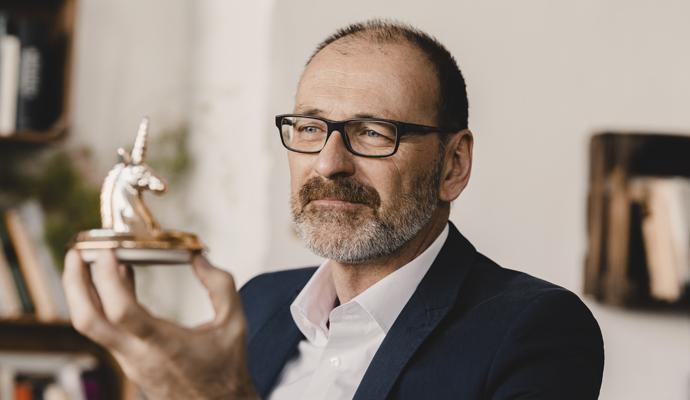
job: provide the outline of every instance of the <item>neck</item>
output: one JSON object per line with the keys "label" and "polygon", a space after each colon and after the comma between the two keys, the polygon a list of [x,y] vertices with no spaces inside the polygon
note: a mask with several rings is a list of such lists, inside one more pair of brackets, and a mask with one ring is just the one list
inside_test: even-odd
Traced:
{"label": "neck", "polygon": [[449,212],[449,207],[438,207],[430,221],[419,231],[417,235],[396,252],[387,256],[357,264],[349,264],[330,260],[332,278],[340,304],[346,303],[386,276],[408,263],[425,251],[441,233],[448,222]]}

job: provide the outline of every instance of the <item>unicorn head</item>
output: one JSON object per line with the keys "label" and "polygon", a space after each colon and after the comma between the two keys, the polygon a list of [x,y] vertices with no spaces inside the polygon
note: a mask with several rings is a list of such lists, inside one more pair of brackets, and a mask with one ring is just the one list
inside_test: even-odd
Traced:
{"label": "unicorn head", "polygon": [[156,175],[152,169],[145,163],[145,158],[147,146],[149,119],[145,116],[140,123],[134,146],[130,154],[126,152],[123,148],[118,148],[118,154],[120,155],[121,161],[128,170],[127,181],[129,185],[129,189],[139,192],[148,190],[157,193],[163,193],[166,189],[166,185],[162,178]]}
{"label": "unicorn head", "polygon": [[122,161],[112,169],[105,181],[101,193],[101,215],[104,228],[112,229],[116,232],[121,233],[152,234],[160,230],[159,226],[143,200],[142,195],[143,191],[151,191],[158,194],[165,192],[167,184],[145,162],[147,143],[149,119],[145,117],[140,124],[134,146],[130,154],[120,147],[117,151]]}

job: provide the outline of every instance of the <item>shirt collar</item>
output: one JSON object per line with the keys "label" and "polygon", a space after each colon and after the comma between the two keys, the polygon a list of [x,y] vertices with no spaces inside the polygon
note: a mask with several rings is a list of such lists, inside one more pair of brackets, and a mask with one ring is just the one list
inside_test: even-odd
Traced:
{"label": "shirt collar", "polygon": [[326,259],[319,267],[292,303],[290,309],[293,319],[299,329],[306,338],[311,342],[321,342],[327,339],[328,335],[328,331],[327,322],[331,311],[335,306],[337,295],[331,276],[330,268]]}
{"label": "shirt collar", "polygon": [[[438,255],[447,238],[449,229],[447,224],[442,232],[427,249],[414,259],[382,279],[351,300],[359,304],[376,322],[386,335]],[[328,338],[328,330],[327,323],[330,313],[335,307],[337,296],[332,279],[328,260],[325,260],[320,266],[290,306],[292,316],[297,326],[307,339],[313,343],[322,342]]]}

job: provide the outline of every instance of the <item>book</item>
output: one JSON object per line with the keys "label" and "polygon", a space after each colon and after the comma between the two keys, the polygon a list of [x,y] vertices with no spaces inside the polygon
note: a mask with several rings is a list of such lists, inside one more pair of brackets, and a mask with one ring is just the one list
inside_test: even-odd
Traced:
{"label": "book", "polygon": [[4,247],[0,246],[0,318],[16,318],[22,315],[22,304],[20,296],[18,292],[10,265],[5,255]]}
{"label": "book", "polygon": [[42,394],[42,398],[45,400],[77,400],[77,398],[72,396],[61,386],[53,382],[47,385]]}
{"label": "book", "polygon": [[626,186],[626,176],[622,168],[615,168],[610,174],[606,182],[609,189],[608,199],[609,207],[607,214],[606,249],[605,283],[606,289],[604,297],[608,303],[621,305],[627,303],[632,291],[632,283],[628,278],[630,249],[629,240],[631,211],[630,207],[631,203]]}
{"label": "book", "polygon": [[59,116],[61,108],[61,101],[64,49],[64,45],[58,40],[51,37],[48,27],[44,22],[26,18],[20,18],[16,24],[16,32],[21,45],[19,65],[16,116],[16,130],[44,130],[50,128]]}
{"label": "book", "polygon": [[44,231],[43,212],[37,201],[33,200],[24,203],[18,207],[6,211],[5,218],[9,234],[17,253],[20,266],[25,277],[27,285],[35,306],[35,312],[38,319],[46,321],[69,320],[69,314],[67,304],[60,277],[44,238]]}
{"label": "book", "polygon": [[48,386],[50,386],[54,381],[54,377],[49,375],[35,375],[31,376],[27,376],[26,379],[30,386],[31,387],[32,399],[37,400],[44,400],[44,393]]}
{"label": "book", "polygon": [[2,249],[13,279],[14,284],[20,299],[23,314],[34,314],[34,306],[26,284],[26,282],[20,268],[18,259],[14,248],[12,244],[3,218],[0,218],[0,246]]}
{"label": "book", "polygon": [[19,76],[20,50],[20,43],[18,37],[9,33],[7,16],[2,17],[2,26],[3,32],[0,32],[0,136],[9,136],[15,131],[16,127],[17,96],[18,92]]}
{"label": "book", "polygon": [[34,400],[33,393],[31,383],[26,380],[19,380],[14,385],[14,396],[13,396],[15,400]]}
{"label": "book", "polygon": [[[48,353],[36,352],[0,352],[0,399],[6,399],[17,398],[17,387],[21,391],[20,396],[31,396],[25,398],[42,399],[57,399],[84,400],[92,398],[103,398],[98,380],[92,382],[91,376],[99,371],[98,366],[99,362],[93,355],[85,353],[74,353],[52,352]],[[87,389],[93,385],[98,391],[95,396],[89,396]]]}
{"label": "book", "polygon": [[0,365],[0,399],[11,399],[13,396],[14,374],[15,376],[13,369],[8,366]]}
{"label": "book", "polygon": [[642,228],[650,282],[650,294],[656,299],[671,302],[678,301],[682,296],[686,287],[690,284],[690,180],[685,178],[642,178],[644,183],[644,196],[646,208],[646,214],[642,222]]}
{"label": "book", "polygon": [[9,17],[6,13],[1,10],[0,11],[0,38],[4,36],[9,33]]}
{"label": "book", "polygon": [[[95,369],[96,361],[92,360],[91,364],[87,365],[75,363],[74,362],[66,364],[60,368],[56,379],[62,389],[67,395],[70,400],[84,400],[96,398],[100,398],[98,395],[94,396],[89,396],[87,389],[87,379],[83,376],[86,371]],[[100,388],[97,381],[96,385]]]}

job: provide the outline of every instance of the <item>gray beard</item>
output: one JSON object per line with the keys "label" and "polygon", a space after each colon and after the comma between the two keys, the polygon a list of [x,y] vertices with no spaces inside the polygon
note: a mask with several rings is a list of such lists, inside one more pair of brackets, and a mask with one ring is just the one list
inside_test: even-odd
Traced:
{"label": "gray beard", "polygon": [[293,196],[291,200],[292,215],[298,234],[312,252],[321,257],[348,264],[359,264],[394,254],[418,234],[421,229],[429,223],[438,205],[438,190],[442,165],[442,158],[434,162],[433,169],[427,169],[415,179],[412,186],[417,191],[404,194],[389,204],[381,204],[378,210],[323,210],[307,207],[300,209],[298,200]]}

